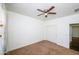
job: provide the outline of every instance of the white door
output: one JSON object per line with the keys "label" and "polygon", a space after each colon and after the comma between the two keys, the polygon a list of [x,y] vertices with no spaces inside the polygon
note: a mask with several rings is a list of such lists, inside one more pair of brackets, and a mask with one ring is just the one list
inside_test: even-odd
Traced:
{"label": "white door", "polygon": [[0,4],[0,55],[3,55],[4,53],[4,36],[5,24],[5,18],[6,20],[5,15],[5,10],[1,7],[5,4],[1,3]]}
{"label": "white door", "polygon": [[0,39],[0,55],[3,55],[4,53],[4,41],[1,37]]}

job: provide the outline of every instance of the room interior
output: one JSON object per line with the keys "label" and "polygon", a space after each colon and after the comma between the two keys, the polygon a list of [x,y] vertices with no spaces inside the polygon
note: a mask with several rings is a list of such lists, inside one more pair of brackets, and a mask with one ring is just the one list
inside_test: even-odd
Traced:
{"label": "room interior", "polygon": [[[79,48],[79,4],[77,3],[1,3],[0,6],[0,54],[2,55],[6,54],[4,55],[77,55],[79,54],[79,50],[78,46]],[[77,48],[77,49],[74,49],[75,45]]]}
{"label": "room interior", "polygon": [[79,38],[79,24],[73,24],[69,25],[71,26],[71,39],[72,37],[70,44],[70,48],[74,50],[79,51],[79,49],[78,45],[79,41],[78,42]]}

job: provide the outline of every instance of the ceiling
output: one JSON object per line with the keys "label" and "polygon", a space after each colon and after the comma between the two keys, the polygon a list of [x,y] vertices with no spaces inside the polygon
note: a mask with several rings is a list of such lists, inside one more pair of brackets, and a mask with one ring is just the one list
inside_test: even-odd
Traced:
{"label": "ceiling", "polygon": [[[49,20],[57,18],[71,15],[79,13],[79,12],[75,12],[74,10],[78,8],[79,10],[79,3],[6,3],[6,6],[7,10],[11,11],[22,14],[23,15],[24,15],[34,18],[41,20]],[[52,10],[50,11],[56,12],[56,15],[48,15],[47,19],[46,17],[45,19],[44,15],[40,16],[36,16],[42,12],[37,11],[37,9],[42,9],[42,10],[50,8],[51,6],[55,6],[56,7]]]}

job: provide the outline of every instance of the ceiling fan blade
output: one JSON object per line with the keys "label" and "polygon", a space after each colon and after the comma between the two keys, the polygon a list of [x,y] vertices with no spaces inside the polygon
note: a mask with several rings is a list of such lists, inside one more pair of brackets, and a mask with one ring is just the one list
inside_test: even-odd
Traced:
{"label": "ceiling fan blade", "polygon": [[47,14],[56,14],[56,12],[50,12]]}
{"label": "ceiling fan blade", "polygon": [[36,9],[41,12],[46,12],[40,9]]}
{"label": "ceiling fan blade", "polygon": [[51,5],[51,9],[50,7],[47,11],[48,12],[54,8],[56,7],[52,6]]}
{"label": "ceiling fan blade", "polygon": [[42,14],[36,15],[39,16],[40,16],[44,14],[43,12]]}

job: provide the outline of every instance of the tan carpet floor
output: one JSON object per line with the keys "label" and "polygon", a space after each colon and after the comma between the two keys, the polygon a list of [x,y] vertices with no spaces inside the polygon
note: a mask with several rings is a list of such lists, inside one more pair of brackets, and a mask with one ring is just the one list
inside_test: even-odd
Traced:
{"label": "tan carpet floor", "polygon": [[79,52],[66,48],[58,45],[52,42],[45,40],[38,42],[24,47],[11,51],[7,52],[6,55],[78,55],[79,53]]}

